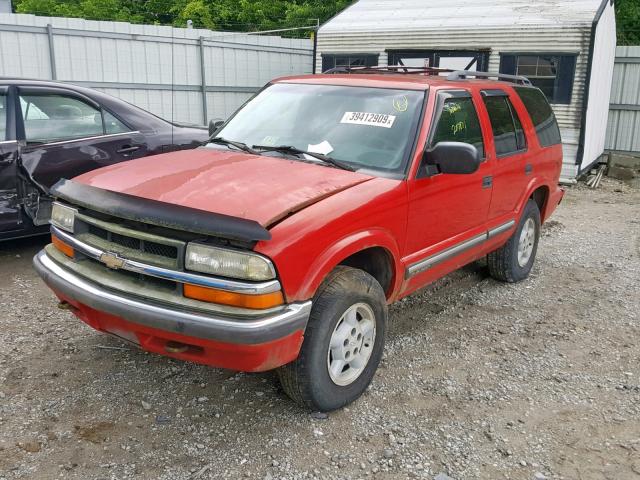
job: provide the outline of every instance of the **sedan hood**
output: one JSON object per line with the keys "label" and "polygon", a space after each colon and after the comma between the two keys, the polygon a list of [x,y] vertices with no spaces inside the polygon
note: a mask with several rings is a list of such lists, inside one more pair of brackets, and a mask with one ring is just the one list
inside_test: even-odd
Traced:
{"label": "sedan hood", "polygon": [[267,228],[285,217],[336,193],[372,179],[367,175],[284,158],[252,155],[208,148],[201,148],[148,157],[96,170],[77,177],[74,181],[102,189],[201,210],[252,220]]}

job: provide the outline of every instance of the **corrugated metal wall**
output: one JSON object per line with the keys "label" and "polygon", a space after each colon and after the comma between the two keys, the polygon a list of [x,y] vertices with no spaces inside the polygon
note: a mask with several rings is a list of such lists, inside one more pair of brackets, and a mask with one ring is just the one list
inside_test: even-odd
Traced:
{"label": "corrugated metal wall", "polygon": [[312,72],[313,48],[311,40],[217,32],[205,30],[64,18],[42,17],[28,15],[0,14],[0,76],[7,76],[61,80],[95,88],[124,99],[167,119],[190,123],[205,124],[205,118],[226,118],[253,93],[270,80],[279,76]]}
{"label": "corrugated metal wall", "polygon": [[627,47],[618,47],[616,52],[611,99],[607,130],[607,137],[606,148],[609,150],[625,152],[640,153],[640,46],[629,46]]}
{"label": "corrugated metal wall", "polygon": [[500,52],[523,52],[578,53],[577,64],[571,103],[567,105],[553,105],[561,128],[565,152],[565,166],[563,170],[563,178],[574,178],[576,171],[575,162],[579,137],[584,87],[586,76],[591,27],[590,21],[581,26],[563,27],[472,28],[430,31],[358,32],[350,33],[320,32],[318,38],[318,53],[315,66],[321,71],[321,53],[380,53],[379,61],[380,65],[386,65],[388,60],[387,51],[408,49],[421,50],[484,50],[490,52],[488,70],[493,73],[499,72]]}

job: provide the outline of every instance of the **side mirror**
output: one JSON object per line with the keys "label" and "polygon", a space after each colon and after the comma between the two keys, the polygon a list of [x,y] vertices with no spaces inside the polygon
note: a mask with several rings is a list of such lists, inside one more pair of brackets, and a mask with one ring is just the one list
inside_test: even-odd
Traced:
{"label": "side mirror", "polygon": [[209,135],[212,136],[225,122],[224,120],[217,118],[209,120],[209,124],[208,127]]}
{"label": "side mirror", "polygon": [[447,174],[470,174],[476,172],[480,165],[480,155],[478,149],[471,144],[459,142],[439,142],[432,148],[424,152],[423,161],[426,165],[435,165],[440,173]]}

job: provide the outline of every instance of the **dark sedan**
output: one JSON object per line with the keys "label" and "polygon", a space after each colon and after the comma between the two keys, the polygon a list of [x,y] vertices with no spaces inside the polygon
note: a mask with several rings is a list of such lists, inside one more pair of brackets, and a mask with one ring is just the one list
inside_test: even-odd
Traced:
{"label": "dark sedan", "polygon": [[98,91],[69,84],[42,81],[0,78],[0,241],[47,232],[51,206],[48,189],[61,178],[71,178],[88,171],[115,163],[169,151],[195,148],[208,138],[208,129],[173,124],[128,103]]}

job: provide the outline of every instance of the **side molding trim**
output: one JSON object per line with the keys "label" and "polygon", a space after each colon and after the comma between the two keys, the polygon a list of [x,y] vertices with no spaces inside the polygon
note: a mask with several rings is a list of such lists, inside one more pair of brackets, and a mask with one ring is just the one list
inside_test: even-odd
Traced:
{"label": "side molding trim", "polygon": [[443,262],[463,253],[476,246],[477,246],[498,235],[506,232],[515,226],[515,220],[511,220],[486,232],[459,243],[442,251],[427,257],[410,265],[405,272],[405,279],[409,279]]}

